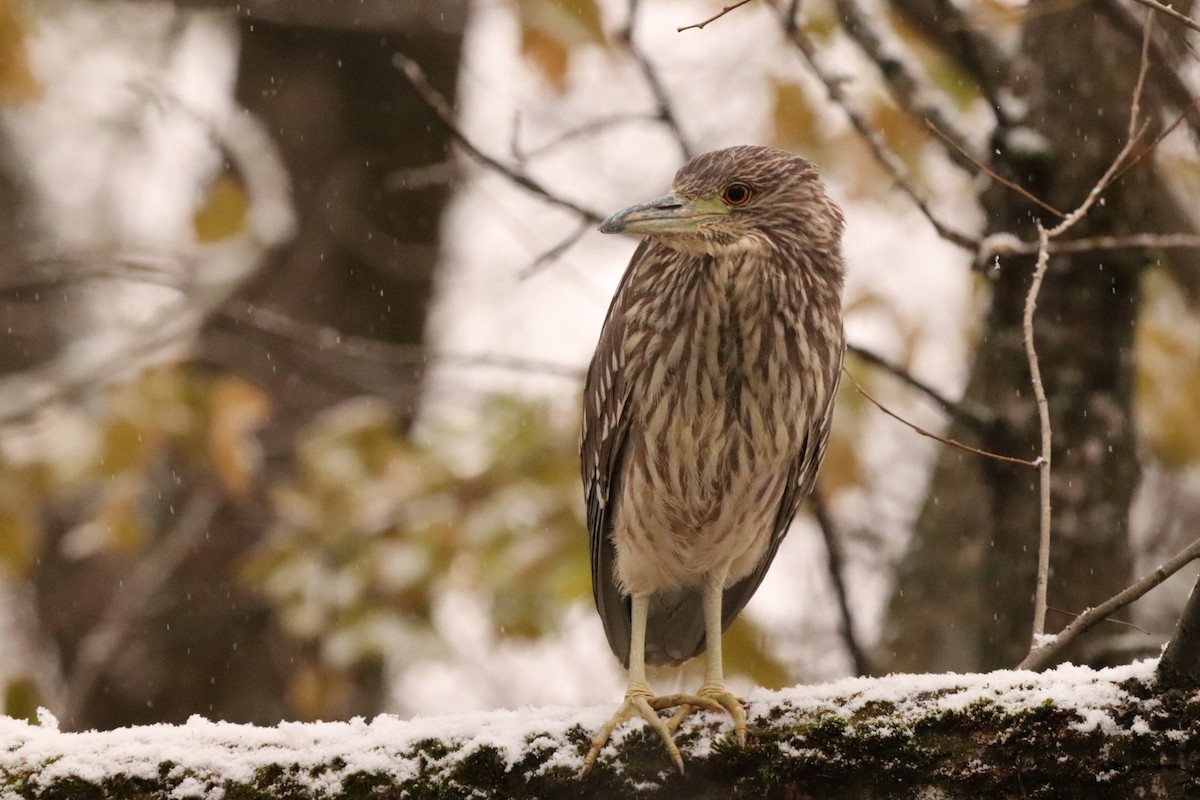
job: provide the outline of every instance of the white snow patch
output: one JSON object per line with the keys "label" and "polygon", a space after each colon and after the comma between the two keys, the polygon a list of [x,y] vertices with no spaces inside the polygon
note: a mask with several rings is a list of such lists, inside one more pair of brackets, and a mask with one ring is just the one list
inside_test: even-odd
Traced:
{"label": "white snow patch", "polygon": [[[543,772],[556,766],[577,771],[582,762],[579,746],[566,736],[575,726],[596,731],[615,708],[615,703],[585,708],[558,706],[471,714],[422,717],[407,721],[389,715],[346,722],[284,723],[272,728],[212,721],[195,716],[182,725],[152,725],[102,732],[62,733],[49,713],[39,715],[40,725],[0,717],[0,774],[22,773],[34,767],[35,788],[69,776],[96,783],[113,774],[156,779],[162,763],[172,763],[172,797],[220,800],[225,782],[252,782],[260,769],[274,765],[298,768],[289,775],[316,793],[338,794],[346,778],[356,773],[387,775],[399,782],[417,777],[420,770],[447,771],[480,748],[494,748],[510,770],[532,750],[542,750]],[[1113,718],[1119,705],[1140,702],[1119,687],[1124,681],[1153,682],[1154,660],[1099,671],[1067,664],[1045,673],[1002,671],[986,674],[891,675],[879,679],[855,678],[779,691],[755,690],[745,700],[751,725],[782,707],[786,721],[828,714],[848,718],[872,703],[888,703],[894,708],[870,734],[907,735],[906,721],[987,702],[1010,714],[1050,703],[1079,715],[1078,729],[1117,737],[1150,732],[1143,715],[1124,729]],[[418,744],[434,738],[452,750],[441,759],[420,758]],[[713,752],[710,735],[688,742],[688,759],[703,758]],[[637,725],[625,725],[616,732],[605,754],[611,754]],[[816,755],[811,751],[783,741],[780,752],[796,757]],[[704,712],[685,724],[710,727],[719,717]],[[727,733],[728,718],[720,718],[719,729]],[[1187,734],[1174,730],[1166,734],[1175,740]],[[1154,703],[1144,702],[1148,716]]]}

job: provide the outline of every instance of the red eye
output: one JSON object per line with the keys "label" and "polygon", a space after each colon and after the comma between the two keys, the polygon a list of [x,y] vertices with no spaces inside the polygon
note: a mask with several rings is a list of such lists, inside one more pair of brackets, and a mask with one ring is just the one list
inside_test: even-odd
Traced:
{"label": "red eye", "polygon": [[733,183],[726,187],[722,195],[723,201],[730,206],[740,206],[748,203],[751,198],[752,194],[750,187],[742,183]]}

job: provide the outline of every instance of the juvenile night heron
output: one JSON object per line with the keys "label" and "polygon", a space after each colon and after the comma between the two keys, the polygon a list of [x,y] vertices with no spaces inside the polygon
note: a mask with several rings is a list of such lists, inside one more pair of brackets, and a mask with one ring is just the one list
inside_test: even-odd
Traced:
{"label": "juvenile night heron", "polygon": [[[742,704],[724,686],[721,635],[759,586],[802,499],[811,489],[826,446],[844,349],[841,309],[843,215],[827,196],[815,165],[786,151],[744,145],[699,155],[679,169],[669,195],[619,211],[601,224],[601,232],[643,235],[610,306],[585,384],[581,468],[586,498],[594,598],[611,648],[630,673],[624,704],[596,735],[580,775],[588,773],[614,728],[639,716],[659,733],[678,769],[684,768],[672,734],[694,708],[731,713],[739,743],[745,742],[746,718]],[[695,695],[654,696],[646,680],[645,664],[680,664],[708,648],[705,680]],[[679,708],[666,722],[656,712]]]}

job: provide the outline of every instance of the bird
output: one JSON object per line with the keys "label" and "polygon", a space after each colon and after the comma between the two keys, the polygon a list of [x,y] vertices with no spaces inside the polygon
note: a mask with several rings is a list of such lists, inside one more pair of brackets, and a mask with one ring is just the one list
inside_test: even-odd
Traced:
{"label": "bird", "polygon": [[[585,380],[580,450],[594,599],[611,649],[629,673],[624,703],[593,738],[579,775],[588,774],[615,728],[638,717],[659,734],[677,770],[685,769],[673,733],[698,708],[731,715],[738,744],[746,744],[746,713],[741,701],[725,688],[721,636],[759,586],[803,498],[812,491],[828,440],[845,347],[842,314],[844,216],[811,162],[786,150],[746,144],[693,156],[677,171],[669,194],[616,212],[601,223],[599,231],[642,236],[610,304]],[[655,695],[646,680],[646,665],[678,665],[706,651],[704,684],[693,694]],[[676,709],[666,722],[657,712]]]}

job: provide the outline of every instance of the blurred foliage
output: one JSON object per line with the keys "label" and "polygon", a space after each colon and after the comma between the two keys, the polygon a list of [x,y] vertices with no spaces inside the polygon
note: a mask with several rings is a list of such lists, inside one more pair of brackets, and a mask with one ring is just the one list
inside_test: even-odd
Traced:
{"label": "blurred foliage", "polygon": [[[569,603],[591,603],[589,557],[576,453],[577,423],[543,404],[510,397],[490,397],[470,424],[439,426],[414,439],[405,435],[384,403],[361,397],[327,409],[300,433],[292,460],[267,469],[255,435],[272,410],[262,390],[238,378],[178,365],[151,370],[129,384],[112,388],[96,417],[74,413],[23,441],[9,437],[0,453],[0,557],[11,578],[24,579],[38,567],[49,509],[71,521],[57,545],[69,560],[115,552],[135,560],[148,554],[165,525],[154,481],[166,464],[185,464],[199,475],[211,475],[231,501],[266,492],[271,527],[242,565],[240,579],[277,607],[283,627],[314,656],[299,664],[291,682],[291,708],[317,716],[364,665],[386,661],[401,668],[410,658],[434,656],[439,646],[432,618],[440,594],[454,587],[483,598],[493,628],[503,637],[534,638],[556,630]],[[793,676],[772,656],[761,632],[745,618],[730,629],[728,669],[768,686],[782,686]],[[26,695],[20,678],[9,684],[8,713],[23,713]],[[838,462],[854,453],[849,446],[834,448],[829,458],[835,471],[852,469]]]}
{"label": "blurred foliage", "polygon": [[17,0],[0,0],[0,103],[7,104],[30,102],[41,96],[41,87],[32,72],[25,43],[25,36],[29,24]]}
{"label": "blurred foliage", "polygon": [[146,371],[134,381],[111,388],[98,415],[88,416],[78,411],[39,424],[33,429],[7,434],[0,449],[0,565],[13,576],[22,576],[35,566],[46,528],[46,512],[72,508],[75,521],[58,545],[72,559],[106,551],[137,552],[153,537],[155,497],[146,496],[153,468],[169,451],[211,474],[233,495],[244,490],[258,455],[253,434],[265,400],[261,392],[237,377],[212,375],[181,367],[162,367]]}
{"label": "blurred foliage", "polygon": [[566,90],[572,50],[582,45],[606,45],[606,40],[599,8],[594,0],[516,0],[521,36],[521,54],[557,92]]}
{"label": "blurred foliage", "polygon": [[1195,423],[1200,405],[1200,318],[1189,310],[1185,295],[1162,269],[1148,270],[1143,280],[1143,309],[1138,325],[1136,344],[1136,411],[1141,440],[1157,460],[1168,467],[1177,468],[1195,463],[1200,457],[1200,427]]}
{"label": "blurred foliage", "polygon": [[244,230],[249,204],[245,191],[233,175],[223,173],[210,186],[193,219],[193,226],[197,241],[202,244],[215,242],[238,235]]}

